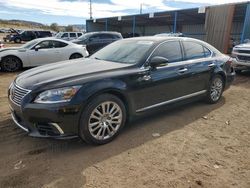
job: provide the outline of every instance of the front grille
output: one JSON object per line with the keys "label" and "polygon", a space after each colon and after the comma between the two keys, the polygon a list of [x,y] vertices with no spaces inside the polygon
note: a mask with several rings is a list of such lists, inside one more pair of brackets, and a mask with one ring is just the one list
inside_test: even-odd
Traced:
{"label": "front grille", "polygon": [[250,61],[250,56],[244,56],[238,55],[237,58],[241,61]]}
{"label": "front grille", "polygon": [[31,91],[23,88],[21,88],[21,87],[14,84],[13,83],[10,89],[10,97],[12,101],[18,105],[21,105],[22,100],[24,97],[26,95]]}
{"label": "front grille", "polygon": [[250,54],[250,50],[237,50],[239,54],[240,53]]}

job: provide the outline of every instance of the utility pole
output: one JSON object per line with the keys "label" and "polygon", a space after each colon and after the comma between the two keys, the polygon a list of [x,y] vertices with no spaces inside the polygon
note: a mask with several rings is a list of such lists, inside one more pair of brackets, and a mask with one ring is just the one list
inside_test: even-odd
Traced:
{"label": "utility pole", "polygon": [[89,11],[90,16],[90,20],[92,20],[93,19],[92,14],[92,0],[89,0],[89,2],[90,8],[89,6],[90,12]]}
{"label": "utility pole", "polygon": [[140,6],[140,14],[142,14],[142,9],[143,3],[141,3]]}

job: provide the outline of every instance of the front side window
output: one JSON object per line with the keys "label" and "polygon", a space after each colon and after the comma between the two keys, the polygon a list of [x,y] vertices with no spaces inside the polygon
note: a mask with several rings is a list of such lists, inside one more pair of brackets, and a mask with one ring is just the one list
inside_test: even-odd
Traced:
{"label": "front side window", "polygon": [[67,38],[68,37],[68,33],[64,33],[61,37],[62,38]]}
{"label": "front side window", "polygon": [[184,41],[183,44],[186,56],[186,58],[187,60],[203,58],[209,56],[210,51],[207,49],[208,50],[206,53],[204,47],[200,44],[194,42],[188,41]]}
{"label": "front side window", "polygon": [[179,41],[169,41],[167,42],[166,42],[157,47],[157,48],[154,52],[152,56],[152,57],[159,56],[163,57],[169,60],[167,61],[170,63],[181,61],[182,61],[182,54],[181,47]]}
{"label": "front side window", "polygon": [[44,49],[53,48],[52,43],[51,41],[43,41],[38,44],[40,47],[40,49]]}

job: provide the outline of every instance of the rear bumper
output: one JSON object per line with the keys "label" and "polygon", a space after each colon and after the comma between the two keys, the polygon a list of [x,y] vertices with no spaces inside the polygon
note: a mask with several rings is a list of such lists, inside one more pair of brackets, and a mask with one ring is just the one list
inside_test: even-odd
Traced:
{"label": "rear bumper", "polygon": [[226,81],[225,86],[225,90],[228,89],[233,82],[235,78],[235,71],[232,72],[226,75]]}

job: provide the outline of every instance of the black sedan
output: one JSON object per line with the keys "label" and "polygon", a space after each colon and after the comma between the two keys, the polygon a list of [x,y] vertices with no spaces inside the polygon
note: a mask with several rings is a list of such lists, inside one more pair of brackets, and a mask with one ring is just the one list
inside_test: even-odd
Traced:
{"label": "black sedan", "polygon": [[223,92],[233,81],[235,74],[229,57],[221,53],[209,44],[195,39],[179,37],[141,37],[121,40],[111,44],[94,54],[90,58],[68,61],[44,66],[26,71],[18,76],[10,86],[8,93],[12,117],[15,123],[32,136],[62,138],[68,138],[74,136],[79,136],[87,142],[97,144],[106,144],[116,137],[124,126],[128,118],[162,106],[167,106],[183,102],[204,99],[209,103],[215,103],[219,101]]}

